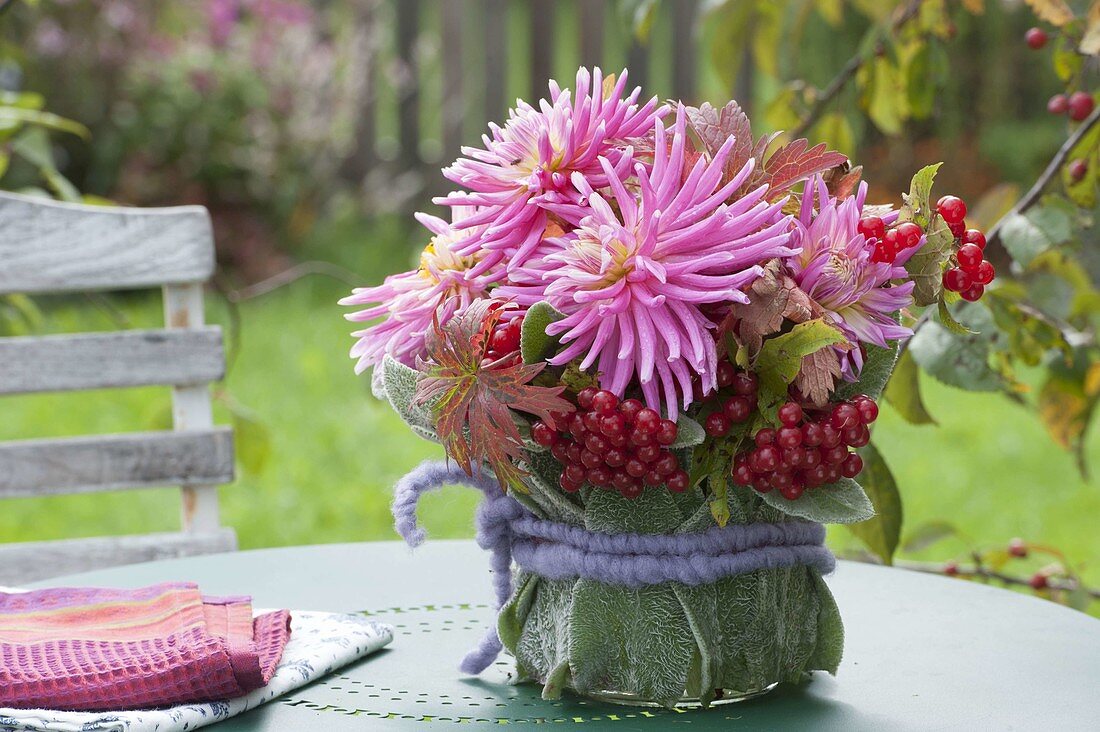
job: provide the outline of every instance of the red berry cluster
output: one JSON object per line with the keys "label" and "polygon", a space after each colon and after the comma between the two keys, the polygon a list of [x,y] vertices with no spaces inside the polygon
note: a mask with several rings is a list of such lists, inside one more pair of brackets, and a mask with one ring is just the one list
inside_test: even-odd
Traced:
{"label": "red berry cluster", "polygon": [[[497,326],[490,337],[484,360],[483,366],[491,364],[501,367],[517,366],[523,362],[520,352],[521,333],[523,317],[517,317],[507,322],[502,323]],[[506,359],[498,363],[502,359]]]}
{"label": "red berry cluster", "polygon": [[987,285],[991,283],[995,277],[995,269],[992,263],[984,259],[986,240],[984,233],[977,229],[969,229],[964,225],[967,208],[963,200],[955,196],[947,195],[938,200],[937,209],[941,217],[945,220],[958,243],[958,248],[955,253],[956,266],[949,267],[943,274],[943,285],[946,290],[960,293],[963,299],[972,302],[981,298]]}
{"label": "red berry cluster", "polygon": [[898,255],[904,250],[917,246],[924,233],[920,226],[913,222],[903,222],[887,231],[884,220],[877,216],[868,216],[861,219],[858,225],[858,231],[869,240],[874,240],[874,248],[872,252],[872,262],[893,263]]}
{"label": "red berry cluster", "polygon": [[564,429],[560,433],[541,421],[532,426],[532,437],[537,444],[547,447],[564,468],[559,484],[565,492],[576,492],[586,483],[599,488],[616,490],[627,498],[638,498],[646,486],[665,485],[672,492],[685,492],[689,485],[689,476],[680,467],[678,457],[668,448],[677,438],[677,425],[635,399],[621,400],[612,392],[588,387],[577,394],[578,411],[567,414],[553,414],[554,422]]}
{"label": "red berry cluster", "polygon": [[775,489],[786,499],[794,500],[803,495],[804,491],[837,481],[842,477],[854,478],[863,468],[862,457],[848,449],[865,446],[870,440],[869,426],[878,416],[878,406],[870,397],[862,395],[851,400],[835,404],[815,415],[808,415],[799,404],[793,401],[785,403],[777,412],[782,425],[778,430],[768,427],[760,429],[754,436],[754,446],[735,457],[732,473],[735,482],[765,493]]}
{"label": "red berry cluster", "polygon": [[1069,95],[1063,94],[1057,94],[1051,97],[1047,104],[1048,112],[1055,115],[1068,115],[1069,119],[1074,122],[1084,121],[1094,111],[1095,103],[1092,95],[1084,91],[1076,91]]}
{"label": "red berry cluster", "polygon": [[717,365],[716,378],[719,390],[728,389],[733,393],[721,403],[721,408],[707,416],[704,421],[704,429],[709,436],[717,438],[725,437],[734,425],[746,422],[756,410],[758,382],[756,375],[750,372],[737,370],[730,362],[724,360]]}

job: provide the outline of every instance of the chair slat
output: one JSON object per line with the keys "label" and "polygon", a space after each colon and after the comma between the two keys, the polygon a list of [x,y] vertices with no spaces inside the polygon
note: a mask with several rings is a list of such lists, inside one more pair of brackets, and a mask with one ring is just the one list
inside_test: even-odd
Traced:
{"label": "chair slat", "polygon": [[15,585],[96,569],[142,562],[230,551],[237,549],[236,536],[232,529],[225,528],[212,533],[169,533],[9,544],[0,546],[0,584]]}
{"label": "chair slat", "polygon": [[19,441],[0,444],[0,498],[11,498],[162,486],[224,484],[234,481],[233,433],[228,427],[201,431],[136,433],[57,439]]}
{"label": "chair slat", "polygon": [[186,330],[143,330],[34,337],[0,338],[0,394],[9,394],[154,385],[191,385],[220,380],[224,376],[225,362],[221,329],[215,325]]}
{"label": "chair slat", "polygon": [[205,209],[198,206],[151,209],[106,207],[61,203],[10,193],[0,194],[0,294],[89,291],[157,287],[166,284],[204,282],[212,276],[215,264],[211,221]]}

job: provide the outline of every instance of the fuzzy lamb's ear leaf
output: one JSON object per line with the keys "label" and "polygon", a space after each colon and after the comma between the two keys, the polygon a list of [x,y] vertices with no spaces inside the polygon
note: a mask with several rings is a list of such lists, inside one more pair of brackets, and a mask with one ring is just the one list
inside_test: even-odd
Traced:
{"label": "fuzzy lamb's ear leaf", "polygon": [[839,381],[834,394],[834,399],[839,400],[849,399],[858,394],[865,394],[877,400],[885,388],[897,363],[899,351],[899,342],[890,340],[888,349],[868,344],[866,348],[867,354],[859,378],[854,382]]}
{"label": "fuzzy lamb's ear leaf", "polygon": [[566,317],[547,302],[542,301],[529,308],[522,322],[520,348],[522,357],[525,363],[540,362],[550,355],[551,350],[559,340],[546,334],[546,330],[549,325]]}
{"label": "fuzzy lamb's ear leaf", "polygon": [[807,490],[798,499],[788,500],[775,490],[760,495],[767,504],[788,515],[822,523],[849,524],[867,520],[875,515],[873,505],[860,485],[852,479],[842,478],[837,482]]}
{"label": "fuzzy lamb's ear leaf", "polygon": [[690,418],[684,415],[679,415],[677,422],[677,438],[669,447],[669,449],[676,449],[693,447],[702,443],[706,436],[704,428],[697,422]]}
{"label": "fuzzy lamb's ear leaf", "polygon": [[382,368],[382,381],[387,399],[396,413],[407,424],[420,436],[436,442],[434,423],[429,406],[417,405],[414,398],[419,372],[387,356],[378,368]]}

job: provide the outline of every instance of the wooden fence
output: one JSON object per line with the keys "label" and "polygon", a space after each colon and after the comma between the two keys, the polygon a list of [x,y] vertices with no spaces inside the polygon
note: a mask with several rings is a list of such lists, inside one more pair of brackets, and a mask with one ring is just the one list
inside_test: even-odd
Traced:
{"label": "wooden fence", "polygon": [[692,100],[696,97],[700,64],[698,41],[700,0],[666,0],[660,3],[648,37],[643,42],[634,32],[631,20],[614,0],[379,0],[363,4],[359,21],[372,29],[374,63],[366,70],[368,93],[360,116],[356,148],[344,171],[350,181],[374,180],[373,188],[400,188],[410,193],[406,198],[420,204],[424,196],[440,192],[447,184],[438,174],[438,168],[457,157],[461,144],[476,144],[488,121],[502,121],[516,96],[533,100],[544,97],[550,77],[571,88],[578,65],[597,65],[609,73],[629,67],[631,86],[641,85],[648,94]]}

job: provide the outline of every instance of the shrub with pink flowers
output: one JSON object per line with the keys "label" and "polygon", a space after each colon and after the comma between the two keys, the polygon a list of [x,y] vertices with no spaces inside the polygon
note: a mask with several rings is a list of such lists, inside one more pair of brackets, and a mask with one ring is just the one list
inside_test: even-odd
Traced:
{"label": "shrub with pink flowers", "polygon": [[[931,189],[938,165],[923,169],[895,206],[870,206],[860,169],[823,144],[753,134],[747,116],[734,101],[721,108],[646,101],[619,76],[581,69],[572,92],[551,82],[549,98],[534,106],[523,102],[443,173],[460,188],[435,201],[452,209],[452,221],[421,214],[430,238],[417,269],[355,291],[341,304],[363,308],[347,316],[365,324],[352,351],[358,372],[373,368],[375,387],[420,435],[439,441],[466,476],[497,485],[479,525],[487,549],[501,537],[487,528],[502,510],[546,525],[528,550],[528,524],[508,523],[519,579],[503,591],[499,642],[511,649],[524,673],[543,682],[551,695],[564,684],[587,694],[609,689],[664,704],[754,693],[813,669],[835,671],[840,651],[839,618],[819,574],[831,559],[818,538],[790,538],[790,532],[867,520],[875,512],[858,479],[866,462],[878,459],[869,442],[879,397],[914,322],[910,306],[932,306],[944,328],[959,329],[948,304],[980,297],[993,272],[960,224],[964,214],[950,195],[933,204]],[[739,645],[710,659],[717,672],[703,681],[688,674],[692,655],[707,653],[704,642],[663,637],[684,664],[648,677],[623,673],[645,661],[607,649],[641,641],[626,627],[621,638],[590,638],[583,627],[571,627],[569,650],[561,651],[561,634],[534,623],[532,614],[560,611],[583,626],[613,607],[626,618],[636,614],[619,586],[640,587],[646,602],[672,602],[671,629],[703,616],[729,632],[746,632],[747,616],[720,619],[685,592],[701,583],[736,605],[739,591],[756,603],[751,627],[769,640],[753,651]],[[620,536],[678,542],[657,552],[662,558],[592,549]],[[713,536],[729,542],[722,551],[700,548],[693,537]],[[526,581],[541,581],[539,600],[523,599]],[[400,490],[395,512],[416,503]],[[666,561],[668,555],[688,557],[691,567]],[[753,531],[772,532],[767,540],[745,538]]]}

